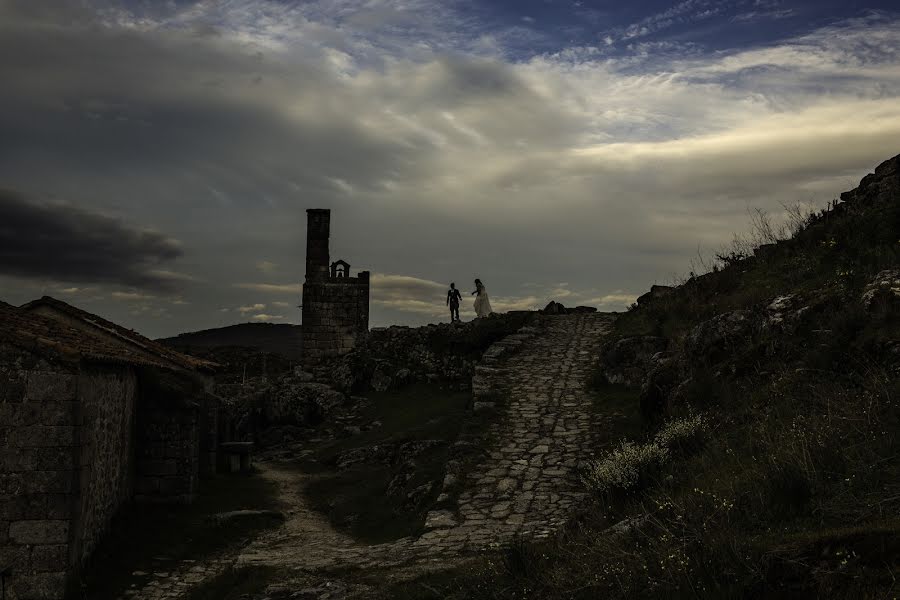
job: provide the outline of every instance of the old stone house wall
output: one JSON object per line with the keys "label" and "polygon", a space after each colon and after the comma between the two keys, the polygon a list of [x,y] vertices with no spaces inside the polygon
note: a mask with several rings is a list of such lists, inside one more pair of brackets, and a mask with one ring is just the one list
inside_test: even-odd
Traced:
{"label": "old stone house wall", "polygon": [[107,528],[114,513],[130,497],[131,448],[137,377],[129,367],[82,369],[76,364],[52,361],[6,345],[0,345],[0,569],[9,567],[9,598],[61,598]]}
{"label": "old stone house wall", "polygon": [[71,367],[46,361],[32,354],[0,344],[0,569],[8,569],[7,584],[18,598],[57,598],[65,591],[70,561],[69,544],[76,490],[76,376]]}
{"label": "old stone house wall", "polygon": [[131,368],[90,368],[81,372],[78,381],[78,398],[81,418],[80,435],[80,456],[79,491],[81,500],[74,534],[75,552],[82,565],[91,554],[119,507],[130,499],[132,489],[134,444],[135,408],[137,397],[137,380]]}
{"label": "old stone house wall", "polygon": [[136,501],[189,503],[196,496],[200,471],[200,407],[174,407],[156,404],[152,399],[145,399],[138,408],[138,421],[140,425],[137,437],[137,471],[134,489]]}

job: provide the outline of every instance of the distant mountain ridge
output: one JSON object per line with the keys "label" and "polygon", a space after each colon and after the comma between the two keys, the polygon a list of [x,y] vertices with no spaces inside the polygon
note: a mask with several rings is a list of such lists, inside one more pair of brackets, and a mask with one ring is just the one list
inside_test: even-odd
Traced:
{"label": "distant mountain ridge", "polygon": [[184,351],[203,348],[231,347],[238,346],[282,355],[288,358],[299,359],[301,355],[301,326],[288,324],[256,323],[243,323],[223,327],[183,333],[176,336],[155,340],[171,347]]}

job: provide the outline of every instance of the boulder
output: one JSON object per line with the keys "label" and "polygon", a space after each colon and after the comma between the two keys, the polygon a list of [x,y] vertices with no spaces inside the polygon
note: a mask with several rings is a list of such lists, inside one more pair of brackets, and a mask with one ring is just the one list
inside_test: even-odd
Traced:
{"label": "boulder", "polygon": [[763,324],[764,329],[779,331],[787,331],[791,332],[795,330],[801,321],[802,316],[809,310],[809,306],[804,305],[803,299],[798,296],[793,294],[776,297],[768,303],[765,309],[765,320]]}
{"label": "boulder", "polygon": [[672,404],[672,392],[682,380],[682,366],[675,358],[665,356],[660,352],[651,359],[651,368],[641,386],[639,398],[641,411],[644,416],[649,419],[657,418],[670,412]]}
{"label": "boulder", "polygon": [[393,384],[393,376],[394,368],[387,361],[377,361],[370,381],[370,385],[372,389],[378,392],[383,392],[392,388]]}
{"label": "boulder", "polygon": [[345,469],[357,464],[381,464],[388,465],[393,462],[396,452],[396,445],[392,444],[376,444],[365,448],[356,448],[345,451],[339,454],[335,460],[335,466],[339,469]]}
{"label": "boulder", "polygon": [[414,460],[422,454],[436,448],[446,445],[444,440],[417,440],[401,443],[390,443],[376,444],[368,447],[350,449],[339,454],[335,460],[335,466],[340,469],[345,469],[357,464],[406,465],[414,466]]}
{"label": "boulder", "polygon": [[660,358],[659,353],[666,351],[669,344],[667,338],[652,336],[634,336],[619,340],[610,347],[603,350],[601,357],[601,367],[606,378],[611,383],[622,383],[629,386],[641,385],[649,372]]}
{"label": "boulder", "polygon": [[702,359],[708,362],[716,362],[722,358],[734,348],[749,341],[758,329],[758,323],[752,312],[748,310],[737,310],[718,315],[701,323],[692,329],[685,338],[684,348],[687,355],[692,358]]}
{"label": "boulder", "polygon": [[566,311],[570,314],[586,314],[598,312],[596,307],[581,306],[577,306]]}
{"label": "boulder", "polygon": [[327,378],[335,388],[344,393],[364,392],[370,390],[370,382],[374,368],[374,362],[366,348],[358,348],[332,363]]}
{"label": "boulder", "polygon": [[293,377],[301,382],[311,382],[314,378],[313,374],[305,371],[300,367],[294,367],[293,372]]}
{"label": "boulder", "polygon": [[847,203],[868,203],[883,199],[888,201],[900,195],[900,154],[884,162],[877,167],[874,172],[867,175],[861,180],[859,185],[856,189],[840,194],[841,200]]}
{"label": "boulder", "polygon": [[672,286],[656,285],[652,285],[650,291],[638,297],[636,301],[639,306],[644,305],[653,300],[670,295],[674,289]]}
{"label": "boulder", "polygon": [[867,284],[861,297],[861,301],[866,310],[872,311],[880,307],[888,307],[900,300],[900,270],[894,269],[881,271]]}
{"label": "boulder", "polygon": [[544,309],[540,311],[541,314],[548,315],[557,315],[566,314],[567,310],[562,304],[555,301],[551,301]]}
{"label": "boulder", "polygon": [[302,383],[284,382],[284,384],[275,388],[263,408],[263,413],[268,423],[276,425],[308,425],[320,422],[327,416],[345,405],[347,396],[324,384],[316,383]]}

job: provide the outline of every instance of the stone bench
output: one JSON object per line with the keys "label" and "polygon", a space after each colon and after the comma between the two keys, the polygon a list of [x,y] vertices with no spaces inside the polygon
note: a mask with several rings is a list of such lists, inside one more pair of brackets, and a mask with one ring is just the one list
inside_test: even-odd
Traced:
{"label": "stone bench", "polygon": [[223,454],[225,467],[228,472],[249,472],[251,468],[251,461],[253,442],[224,442],[219,445],[220,451]]}

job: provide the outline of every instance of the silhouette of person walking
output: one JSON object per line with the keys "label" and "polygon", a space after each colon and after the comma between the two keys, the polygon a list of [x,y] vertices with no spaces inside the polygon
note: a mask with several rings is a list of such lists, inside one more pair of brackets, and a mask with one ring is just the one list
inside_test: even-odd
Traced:
{"label": "silhouette of person walking", "polygon": [[471,293],[476,296],[474,303],[474,307],[477,317],[486,317],[493,313],[486,289],[480,279],[475,279],[476,290]]}
{"label": "silhouette of person walking", "polygon": [[451,314],[451,322],[460,321],[459,310],[459,306],[461,299],[461,295],[459,291],[455,286],[455,283],[451,283],[448,291],[446,304],[449,306]]}

